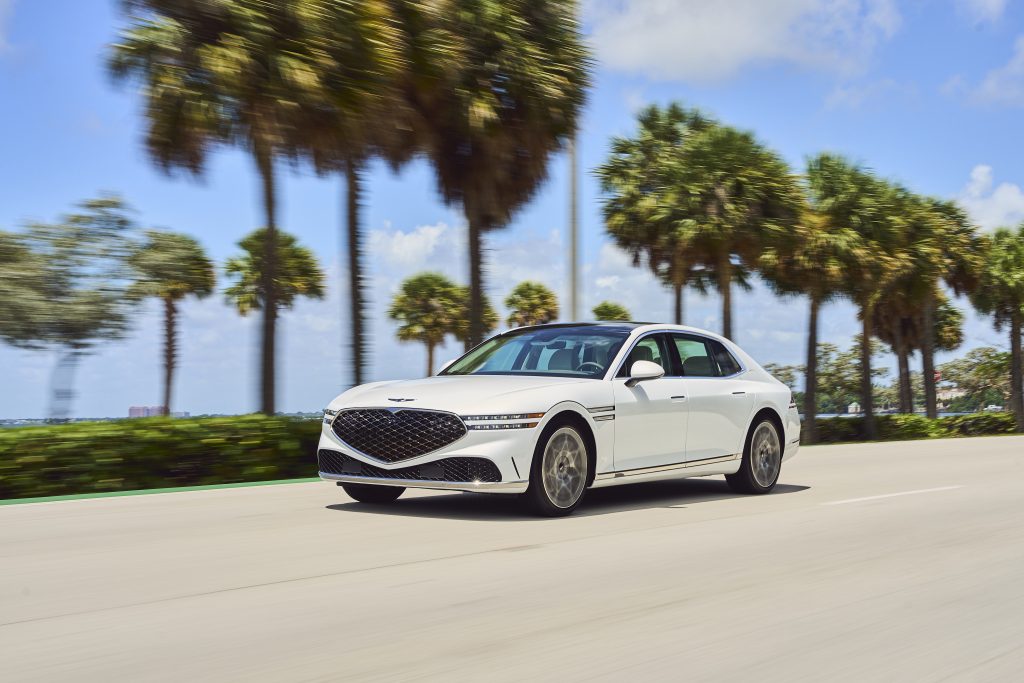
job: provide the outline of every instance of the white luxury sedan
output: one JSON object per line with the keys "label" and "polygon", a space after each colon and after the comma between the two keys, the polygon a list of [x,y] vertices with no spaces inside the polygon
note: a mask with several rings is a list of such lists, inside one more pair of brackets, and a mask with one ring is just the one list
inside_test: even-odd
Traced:
{"label": "white luxury sedan", "polygon": [[789,390],[730,341],[712,333],[683,326],[633,323],[557,324],[514,329],[491,338],[427,379],[371,383],[350,389],[332,401],[325,412],[318,451],[319,477],[336,482],[356,501],[379,504],[394,501],[409,487],[518,494],[542,515],[569,515],[580,503],[589,488],[666,478],[723,475],[734,490],[745,493],[767,493],[777,484],[782,463],[799,449],[800,419]]}

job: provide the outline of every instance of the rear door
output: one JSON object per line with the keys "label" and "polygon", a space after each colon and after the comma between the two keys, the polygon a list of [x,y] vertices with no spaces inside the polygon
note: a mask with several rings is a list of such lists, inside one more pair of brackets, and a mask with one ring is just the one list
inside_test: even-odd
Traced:
{"label": "rear door", "polygon": [[688,333],[671,333],[672,350],[683,382],[689,408],[689,425],[685,450],[685,461],[694,462],[727,456],[742,452],[744,438],[755,398],[742,378],[744,371],[741,365],[719,340]]}
{"label": "rear door", "polygon": [[[637,341],[612,381],[615,401],[615,469],[620,471],[680,463],[684,461],[688,417],[685,382],[677,375],[667,336],[661,332],[643,337]],[[630,368],[635,360],[648,360],[663,366],[667,375],[658,379],[642,381],[631,387],[626,386]]]}

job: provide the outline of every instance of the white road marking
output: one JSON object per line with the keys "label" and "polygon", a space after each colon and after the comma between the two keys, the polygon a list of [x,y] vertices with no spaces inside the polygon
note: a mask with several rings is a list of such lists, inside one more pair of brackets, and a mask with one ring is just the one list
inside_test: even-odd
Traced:
{"label": "white road marking", "polygon": [[822,505],[839,505],[904,496],[953,490],[962,488],[961,484],[960,485],[949,486],[926,489],[914,490],[902,492],[872,496],[849,499],[822,503]]}

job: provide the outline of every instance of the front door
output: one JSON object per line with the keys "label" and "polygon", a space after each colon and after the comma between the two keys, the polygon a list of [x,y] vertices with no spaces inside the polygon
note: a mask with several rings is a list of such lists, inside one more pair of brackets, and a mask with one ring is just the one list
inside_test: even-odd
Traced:
{"label": "front door", "polygon": [[[615,443],[614,464],[616,471],[621,471],[680,463],[684,461],[688,414],[688,407],[684,379],[675,376],[666,336],[660,333],[644,337],[636,343],[613,382],[615,405]],[[642,381],[629,388],[626,384],[632,364],[638,360],[647,360],[661,365],[666,371],[666,376],[658,379]]]}

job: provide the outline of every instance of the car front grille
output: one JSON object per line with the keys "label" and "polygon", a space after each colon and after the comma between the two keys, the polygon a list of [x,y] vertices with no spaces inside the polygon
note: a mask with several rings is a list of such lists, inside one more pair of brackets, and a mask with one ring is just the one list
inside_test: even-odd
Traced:
{"label": "car front grille", "polygon": [[452,413],[412,409],[395,410],[368,408],[339,411],[332,424],[333,431],[342,441],[360,452],[385,462],[392,463],[427,454],[447,446],[456,441],[467,433],[465,425],[460,418]]}
{"label": "car front grille", "polygon": [[495,483],[501,481],[500,471],[493,462],[485,458],[465,457],[451,457],[417,466],[388,470],[362,462],[340,452],[321,449],[318,453],[318,464],[320,473],[386,479],[461,483],[480,482]]}

